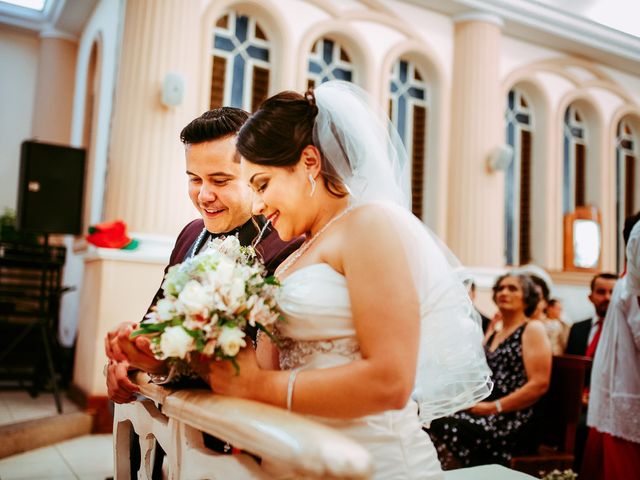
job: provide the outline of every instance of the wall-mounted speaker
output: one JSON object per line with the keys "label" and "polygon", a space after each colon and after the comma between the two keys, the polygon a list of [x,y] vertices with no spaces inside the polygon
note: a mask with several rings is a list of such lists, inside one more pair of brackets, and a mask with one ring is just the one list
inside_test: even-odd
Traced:
{"label": "wall-mounted speaker", "polygon": [[85,172],[85,161],[86,151],[82,149],[33,141],[24,141],[21,148],[20,175],[18,192],[17,227],[19,231],[38,233],[81,234]]}

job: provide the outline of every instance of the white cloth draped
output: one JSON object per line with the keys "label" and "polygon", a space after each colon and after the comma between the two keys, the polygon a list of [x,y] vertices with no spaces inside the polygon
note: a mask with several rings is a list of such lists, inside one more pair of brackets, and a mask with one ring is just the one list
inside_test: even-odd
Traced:
{"label": "white cloth draped", "polygon": [[640,294],[640,221],[633,228],[627,247],[627,274],[616,283],[607,313],[592,368],[590,395],[587,424],[601,432],[610,434],[640,444],[640,311],[637,298]]}

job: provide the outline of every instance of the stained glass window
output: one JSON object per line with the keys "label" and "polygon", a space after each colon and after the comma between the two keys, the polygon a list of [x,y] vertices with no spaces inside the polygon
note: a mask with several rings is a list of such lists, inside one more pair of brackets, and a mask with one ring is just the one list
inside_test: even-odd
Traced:
{"label": "stained glass window", "polygon": [[353,81],[354,69],[351,59],[344,47],[338,42],[328,38],[324,37],[316,41],[309,54],[308,61],[308,87],[310,88],[330,80],[339,79],[337,80]]}
{"label": "stained glass window", "polygon": [[231,11],[218,20],[214,31],[213,46],[213,62],[211,83],[210,108],[217,108],[223,106],[232,106],[251,111],[256,110],[259,105],[268,95],[270,74],[270,45],[267,37],[257,21],[253,18]]}
{"label": "stained glass window", "polygon": [[412,161],[411,178],[412,200],[412,211],[418,218],[422,218],[423,208],[423,191],[426,157],[426,140],[429,105],[427,84],[414,63],[400,58],[392,68],[390,83],[390,99],[389,112],[390,118],[405,146]]}
{"label": "stained glass window", "polygon": [[586,181],[587,169],[586,158],[587,154],[586,131],[586,127],[583,120],[583,116],[575,106],[569,106],[565,112],[563,134],[563,155],[564,159],[563,166],[563,213],[573,212],[576,206],[582,206],[586,205]]}
{"label": "stained glass window", "polygon": [[531,259],[531,164],[532,142],[532,113],[529,107],[529,103],[523,93],[517,90],[511,90],[508,94],[506,114],[505,115],[507,143],[513,148],[514,156],[505,173],[505,256],[507,265],[518,265],[528,263]]}
{"label": "stained glass window", "polygon": [[625,219],[636,212],[640,194],[637,191],[638,186],[637,182],[638,174],[638,140],[632,127],[628,121],[623,120],[619,122],[617,129],[616,150],[616,210],[617,228],[616,228],[618,244],[617,253],[617,262],[619,270],[622,271],[624,260],[624,242],[620,234],[623,228]]}

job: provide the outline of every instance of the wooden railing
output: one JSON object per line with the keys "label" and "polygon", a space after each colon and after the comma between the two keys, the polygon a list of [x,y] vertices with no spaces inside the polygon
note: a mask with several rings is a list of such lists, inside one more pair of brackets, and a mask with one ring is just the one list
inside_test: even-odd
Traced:
{"label": "wooden railing", "polygon": [[[283,468],[289,473],[283,478],[370,479],[372,466],[370,454],[361,446],[333,429],[304,417],[279,408],[247,400],[218,396],[207,390],[184,389],[174,390],[151,384],[146,374],[136,373],[132,378],[141,388],[141,393],[147,399],[124,405],[116,405],[114,423],[115,479],[122,480],[131,478],[130,448],[131,428],[139,435],[141,464],[136,478],[151,479],[152,475],[156,440],[166,453],[165,471],[169,479],[263,479],[274,478],[273,472],[278,471],[278,479]],[[203,431],[263,460],[259,463],[250,455],[243,453],[232,455],[219,454],[204,447]]]}

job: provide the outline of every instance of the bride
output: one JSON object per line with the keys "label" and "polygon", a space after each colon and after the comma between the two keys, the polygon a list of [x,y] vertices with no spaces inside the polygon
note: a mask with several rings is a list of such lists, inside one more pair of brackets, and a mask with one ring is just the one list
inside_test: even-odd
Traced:
{"label": "bride", "polygon": [[278,328],[279,348],[275,348],[264,334],[259,340],[257,350],[247,348],[238,356],[239,375],[229,362],[210,362],[204,376],[216,393],[253,399],[309,415],[351,437],[371,452],[375,479],[441,478],[442,473],[435,450],[422,426],[434,419],[472,405],[490,393],[489,373],[482,350],[480,326],[472,317],[473,309],[451,255],[406,208],[402,167],[406,165],[406,153],[397,138],[390,138],[388,123],[372,109],[364,92],[351,84],[333,81],[323,84],[305,96],[286,91],[266,100],[239,132],[237,144],[242,174],[256,192],[254,213],[266,216],[284,241],[305,234],[307,241],[279,267],[276,273],[282,284],[279,306],[285,319]]}

